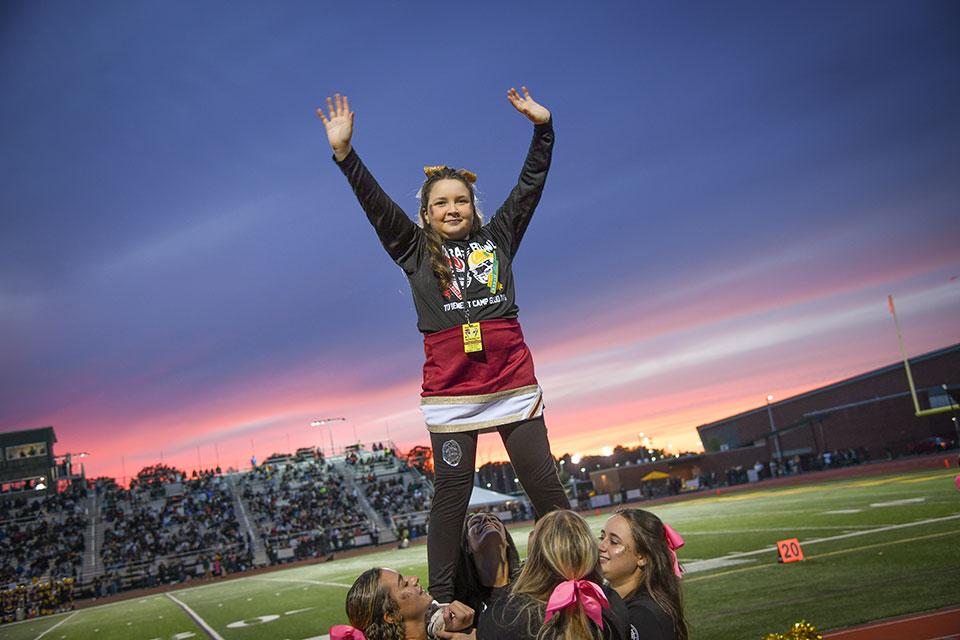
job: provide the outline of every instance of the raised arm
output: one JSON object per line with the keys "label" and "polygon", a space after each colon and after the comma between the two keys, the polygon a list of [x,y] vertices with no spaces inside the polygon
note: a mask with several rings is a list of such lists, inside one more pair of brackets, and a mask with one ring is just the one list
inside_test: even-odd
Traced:
{"label": "raised arm", "polygon": [[349,154],[352,148],[351,142],[353,129],[354,112],[350,111],[347,97],[336,93],[334,99],[328,98],[326,99],[329,116],[325,115],[322,108],[316,109],[325,126],[329,142],[334,152],[334,156],[338,162],[342,162]]}
{"label": "raised arm", "polygon": [[350,109],[347,97],[336,93],[334,98],[326,98],[328,115],[321,109],[316,110],[325,125],[329,142],[333,150],[337,164],[348,180],[358,200],[388,253],[407,273],[412,273],[416,266],[416,244],[421,236],[416,225],[410,220],[398,205],[389,198],[354,152],[351,144],[354,114]]}
{"label": "raised arm", "polygon": [[496,235],[499,241],[511,254],[515,254],[541,196],[551,161],[554,136],[552,117],[550,111],[532,99],[526,87],[522,87],[523,97],[512,87],[507,93],[507,98],[516,109],[534,123],[534,135],[525,161],[516,185],[491,220],[487,228]]}
{"label": "raised arm", "polygon": [[509,89],[507,93],[508,99],[514,107],[536,125],[545,123],[549,121],[551,117],[550,111],[545,108],[532,99],[526,87],[522,86],[523,97],[519,95],[515,88]]}

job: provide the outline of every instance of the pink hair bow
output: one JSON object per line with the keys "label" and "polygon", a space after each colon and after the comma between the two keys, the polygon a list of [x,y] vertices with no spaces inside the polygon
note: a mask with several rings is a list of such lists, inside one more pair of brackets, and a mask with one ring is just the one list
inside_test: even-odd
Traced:
{"label": "pink hair bow", "polygon": [[560,583],[553,591],[548,601],[544,620],[545,624],[557,612],[579,601],[583,607],[588,617],[592,620],[602,629],[602,609],[610,606],[607,598],[598,585],[588,580],[569,580]]}
{"label": "pink hair bow", "polygon": [[363,632],[349,625],[335,625],[330,628],[329,633],[331,640],[366,640]]}
{"label": "pink hair bow", "polygon": [[664,524],[665,535],[673,562],[673,571],[678,578],[682,577],[680,568],[675,550],[681,547],[685,544],[683,539],[673,528],[666,524]]}

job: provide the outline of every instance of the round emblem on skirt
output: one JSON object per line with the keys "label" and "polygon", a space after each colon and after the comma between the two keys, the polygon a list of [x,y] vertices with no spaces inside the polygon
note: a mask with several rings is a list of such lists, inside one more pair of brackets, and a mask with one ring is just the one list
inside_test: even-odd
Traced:
{"label": "round emblem on skirt", "polygon": [[462,458],[462,450],[460,444],[454,440],[448,440],[442,444],[442,459],[450,466],[454,467],[458,466]]}

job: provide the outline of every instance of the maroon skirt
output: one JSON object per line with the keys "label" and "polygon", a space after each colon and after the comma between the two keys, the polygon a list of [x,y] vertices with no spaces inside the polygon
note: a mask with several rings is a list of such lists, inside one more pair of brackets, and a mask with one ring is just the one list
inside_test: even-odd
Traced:
{"label": "maroon skirt", "polygon": [[515,319],[495,319],[480,322],[483,350],[471,353],[464,352],[462,328],[458,326],[424,336],[425,363],[423,370],[421,405],[427,427],[432,432],[489,431],[497,427],[540,415],[543,409],[542,392],[535,376],[532,356],[524,341],[519,322]]}

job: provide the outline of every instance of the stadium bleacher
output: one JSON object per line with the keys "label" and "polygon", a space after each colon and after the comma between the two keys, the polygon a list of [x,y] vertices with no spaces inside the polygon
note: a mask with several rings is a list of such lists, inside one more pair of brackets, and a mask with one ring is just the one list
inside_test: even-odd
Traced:
{"label": "stadium bleacher", "polygon": [[371,452],[355,446],[347,453],[325,459],[313,450],[300,450],[294,455],[272,455],[266,463],[244,472],[203,471],[188,478],[184,472],[159,464],[143,469],[126,489],[111,478],[100,478],[47,497],[11,497],[0,501],[0,574],[2,619],[6,622],[71,608],[74,597],[104,598],[126,590],[212,578],[253,568],[312,558],[326,558],[343,550],[387,543],[424,533],[433,485],[389,448],[378,446]]}

